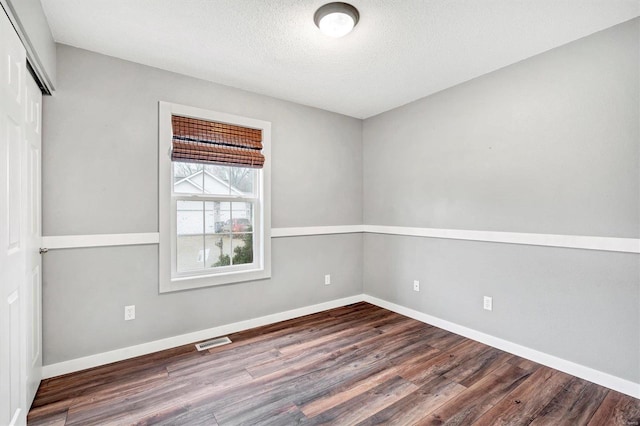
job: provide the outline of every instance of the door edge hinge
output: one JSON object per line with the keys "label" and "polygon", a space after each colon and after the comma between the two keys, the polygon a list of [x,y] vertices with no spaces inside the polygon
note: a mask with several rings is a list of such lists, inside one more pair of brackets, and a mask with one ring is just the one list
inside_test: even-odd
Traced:
{"label": "door edge hinge", "polygon": [[40,248],[39,251],[40,254],[45,254],[50,250],[47,248]]}

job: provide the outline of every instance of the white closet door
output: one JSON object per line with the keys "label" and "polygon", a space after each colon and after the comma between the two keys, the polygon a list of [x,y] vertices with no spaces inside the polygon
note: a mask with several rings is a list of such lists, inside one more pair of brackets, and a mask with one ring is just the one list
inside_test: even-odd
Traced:
{"label": "white closet door", "polygon": [[40,118],[41,98],[34,91],[27,73],[25,50],[3,10],[0,7],[0,425],[26,425],[26,415],[31,402],[31,396],[40,380],[41,361],[40,326],[40,260],[32,256],[39,250],[40,238]]}
{"label": "white closet door", "polygon": [[24,176],[26,181],[25,200],[26,238],[25,242],[26,254],[25,300],[26,348],[26,396],[27,408],[32,403],[41,380],[42,374],[42,291],[41,256],[39,252],[42,240],[41,221],[41,125],[42,95],[38,86],[31,76],[27,76],[26,83],[25,108],[25,133],[26,144],[25,160],[26,166]]}

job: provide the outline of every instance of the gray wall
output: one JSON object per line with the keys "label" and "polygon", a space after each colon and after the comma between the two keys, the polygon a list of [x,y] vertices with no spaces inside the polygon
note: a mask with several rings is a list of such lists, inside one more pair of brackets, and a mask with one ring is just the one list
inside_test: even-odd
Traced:
{"label": "gray wall", "polygon": [[27,39],[22,41],[27,45],[29,58],[39,74],[41,78],[45,80],[50,89],[54,89],[56,85],[56,47],[45,15],[40,0],[2,0],[1,3],[10,9],[20,28],[21,32]]}
{"label": "gray wall", "polygon": [[[272,227],[362,224],[362,122],[356,119],[226,87],[70,47],[58,46],[58,91],[43,102],[43,235],[61,235],[158,232],[158,156],[157,121],[159,100],[226,112],[272,122]],[[44,365],[141,343],[362,293],[362,238],[361,234],[273,239],[271,280],[158,295],[157,246],[147,246],[57,250],[45,255],[43,292],[44,300]],[[135,303],[137,320],[123,322],[123,306]],[[332,273],[332,285],[324,286],[325,273]]]}
{"label": "gray wall", "polygon": [[[43,292],[43,341],[45,365],[191,332],[337,299],[362,293],[362,235],[358,234],[282,238],[272,239],[272,279],[158,295],[158,254],[156,245],[58,250],[50,251],[44,258],[45,282]],[[124,305],[136,304],[136,320],[123,321]],[[325,287],[323,276],[331,272],[332,284]]]}
{"label": "gray wall", "polygon": [[54,96],[45,98],[43,108],[44,143],[43,152],[43,231],[45,235],[64,235],[158,231],[157,180],[158,152],[158,101],[165,101],[224,112],[272,122],[272,227],[362,224],[362,124],[360,120],[251,93],[70,47],[58,45],[59,89]]}
{"label": "gray wall", "polygon": [[[364,220],[366,224],[637,238],[640,234],[639,51],[640,20],[636,19],[364,121]],[[377,235],[364,236],[364,292],[514,342],[640,383],[640,276],[638,255],[632,254]],[[482,311],[483,295],[493,296],[494,312]],[[419,295],[411,290],[413,279],[422,281]]]}
{"label": "gray wall", "polygon": [[636,19],[375,117],[364,121],[364,223],[390,225],[637,238],[640,234],[639,171],[639,88],[638,19]]}

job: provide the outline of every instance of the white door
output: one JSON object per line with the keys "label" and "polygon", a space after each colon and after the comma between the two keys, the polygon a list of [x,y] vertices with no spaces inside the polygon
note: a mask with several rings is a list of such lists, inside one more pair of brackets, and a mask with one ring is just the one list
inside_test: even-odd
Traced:
{"label": "white door", "polygon": [[7,17],[0,7],[0,425],[21,425],[26,423],[26,417],[34,384],[39,381],[41,359],[40,350],[40,260],[33,257],[34,251],[38,250],[40,236],[40,183],[40,111],[35,119],[33,109],[35,104],[40,108],[40,99],[27,84],[26,54],[23,47]]}
{"label": "white door", "polygon": [[26,258],[25,295],[26,355],[26,406],[30,407],[41,380],[42,374],[42,356],[41,345],[42,339],[41,300],[42,296],[41,257],[39,252],[42,240],[41,221],[41,127],[42,96],[40,88],[29,74],[26,79],[25,112],[25,122],[24,133],[26,146],[24,176],[27,185],[25,193],[25,240]]}

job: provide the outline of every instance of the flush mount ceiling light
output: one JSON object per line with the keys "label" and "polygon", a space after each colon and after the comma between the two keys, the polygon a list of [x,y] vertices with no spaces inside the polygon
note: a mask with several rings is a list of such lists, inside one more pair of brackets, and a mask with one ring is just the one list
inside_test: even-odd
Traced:
{"label": "flush mount ceiling light", "polygon": [[342,37],[352,31],[359,19],[359,12],[355,7],[349,4],[341,2],[334,2],[326,4],[318,9],[314,15],[314,22],[323,34],[336,38]]}

